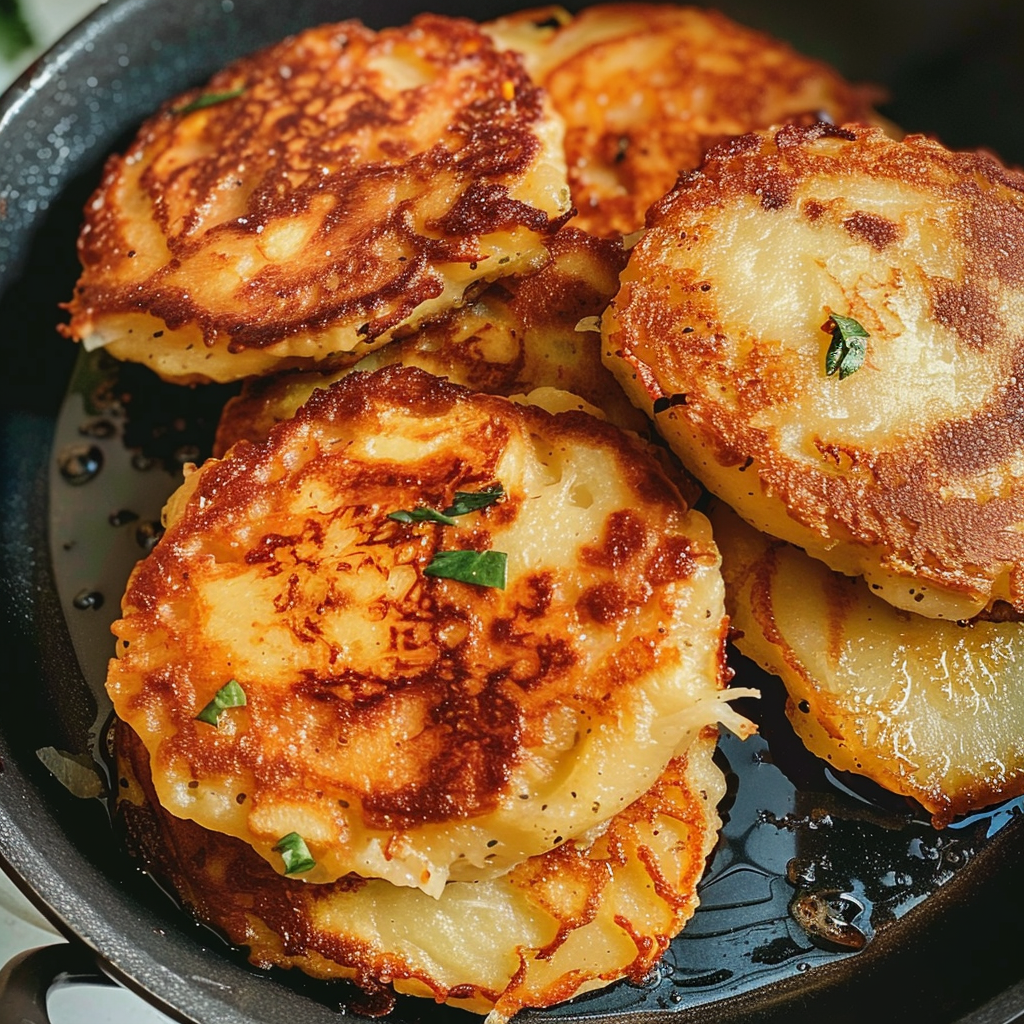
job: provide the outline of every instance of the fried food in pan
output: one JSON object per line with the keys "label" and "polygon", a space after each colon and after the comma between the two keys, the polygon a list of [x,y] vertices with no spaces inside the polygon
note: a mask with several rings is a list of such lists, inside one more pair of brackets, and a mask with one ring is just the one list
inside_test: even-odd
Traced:
{"label": "fried food in pan", "polygon": [[980,618],[966,623],[931,619],[889,605],[873,594],[863,581],[840,575],[793,546],[758,533],[724,505],[718,504],[710,515],[722,553],[727,601],[737,649],[783,680],[787,693],[786,715],[805,746],[835,769],[868,777],[886,789],[914,800],[930,814],[935,828],[1024,793],[1024,624],[1017,618]]}
{"label": "fried food in pan", "polygon": [[128,726],[118,723],[119,816],[131,848],[150,871],[176,891],[195,916],[244,948],[256,966],[296,968],[319,978],[348,978],[379,997],[392,991],[421,996],[488,1015],[488,1024],[501,1024],[523,1007],[553,1005],[621,978],[641,982],[698,905],[697,887],[721,825],[716,809],[725,792],[725,777],[713,758],[717,738],[714,729],[703,730],[683,755],[672,759],[647,793],[612,817],[603,830],[532,857],[496,879],[448,883],[438,900],[411,888],[351,875],[321,886],[281,877],[244,842],[176,817],[162,808],[150,783],[147,750]]}
{"label": "fried food in pan", "polygon": [[137,732],[151,754],[154,788],[167,811],[244,840],[281,873],[289,871],[281,837],[301,835],[311,862],[301,873],[309,882],[329,882],[352,872],[439,895],[448,879],[486,879],[593,830],[638,798],[705,727],[722,721],[742,734],[750,727],[727,703],[723,598],[719,559],[705,516],[691,509],[644,442],[582,411],[556,413],[464,389],[411,367],[388,367],[317,390],[294,418],[275,427],[265,442],[238,442],[225,457],[193,470],[167,504],[165,536],[132,574],[114,630],[118,643],[106,683],[117,714]]}
{"label": "fried food in pan", "polygon": [[[619,426],[645,435],[651,430],[647,417],[633,406],[601,359],[600,336],[591,328],[618,287],[618,277],[627,257],[619,241],[599,239],[567,226],[545,242],[551,257],[542,269],[523,277],[503,279],[444,318],[424,326],[407,338],[383,346],[354,364],[355,369],[370,370],[393,364],[412,365],[478,391],[508,396],[527,395],[542,387],[572,394]],[[218,425],[213,454],[222,455],[237,439],[261,440],[275,423],[290,418],[316,388],[326,387],[352,370],[353,366],[327,373],[313,371],[285,373],[245,381],[240,394],[227,402]]]}
{"label": "fried food in pan", "polygon": [[560,122],[516,55],[497,49],[472,21],[423,14],[409,25],[374,32],[354,20],[310,29],[224,68],[203,87],[171,100],[143,124],[127,152],[110,157],[100,186],[87,205],[78,245],[83,270],[70,303],[65,334],[91,348],[103,346],[117,358],[142,362],[168,381],[228,381],[287,368],[342,362],[454,307],[485,282],[533,268],[548,257],[542,241],[570,210]]}
{"label": "fried food in pan", "polygon": [[878,121],[873,109],[878,91],[846,82],[830,65],[800,54],[786,43],[739,24],[715,10],[670,4],[615,3],[590,6],[573,15],[556,5],[521,11],[486,25],[501,42],[524,54],[533,77],[550,92],[554,105],[566,123],[565,150],[577,226],[600,236],[626,235],[643,227],[645,211],[674,185],[679,174],[697,167],[706,150],[726,137],[782,123],[819,121]]}
{"label": "fried food in pan", "polygon": [[751,133],[721,145],[652,210],[649,231],[635,247],[603,325],[606,361],[635,403],[648,412],[691,473],[754,526],[795,544],[843,574],[863,575],[881,598],[919,615],[965,620],[1002,602],[1024,612],[1024,436],[1021,417],[1024,359],[1019,340],[1024,311],[1024,176],[985,153],[954,152],[921,135],[895,141],[874,127],[818,125]]}

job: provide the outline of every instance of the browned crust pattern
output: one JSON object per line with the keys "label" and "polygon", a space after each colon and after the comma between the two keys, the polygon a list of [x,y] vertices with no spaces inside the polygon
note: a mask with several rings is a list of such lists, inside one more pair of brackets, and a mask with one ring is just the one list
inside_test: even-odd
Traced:
{"label": "browned crust pattern", "polygon": [[[992,710],[970,713],[962,695],[989,685],[997,692],[1013,686],[1007,679],[994,685],[987,668],[991,649],[1013,650],[1007,638],[972,636],[975,623],[1020,621],[1004,607],[971,622],[935,624],[949,642],[934,644],[935,674],[930,681],[937,686],[939,661],[947,672],[946,654],[954,665],[965,653],[968,666],[979,656],[963,677],[954,673],[953,685],[940,688],[949,702],[944,715],[951,722],[963,718],[960,758],[930,778],[921,766],[945,753],[928,734],[924,710],[908,712],[921,714],[920,747],[910,743],[912,755],[893,755],[895,727],[878,704],[865,703],[863,694],[847,694],[818,677],[794,647],[785,629],[801,625],[791,609],[781,625],[774,605],[785,563],[797,551],[786,543],[735,525],[729,512],[720,507],[711,512],[722,548],[728,611],[734,624],[740,623],[739,648],[770,671],[781,671],[787,688],[786,713],[800,735],[816,723],[818,755],[919,803],[931,816],[932,826],[939,829],[966,815],[1019,796],[1024,790],[1024,773],[1019,766],[1018,745],[1003,747],[987,723]],[[848,650],[859,638],[849,623],[858,606],[872,600],[862,583],[827,570],[798,553],[794,557],[802,559],[801,574],[813,592],[814,613],[823,625],[822,653],[838,674],[849,676]],[[903,697],[911,677],[909,708],[917,707],[914,697],[935,705],[931,714],[942,714],[938,692],[924,692],[922,665],[908,673],[895,644],[888,674],[882,667],[879,682],[898,680],[894,688]],[[896,622],[912,623],[917,617],[899,610],[884,609],[876,623],[884,645],[891,643]],[[758,633],[773,649],[779,665],[766,664]],[[835,746],[831,753],[820,748],[824,736]],[[962,631],[962,637],[947,639],[952,629]],[[983,745],[977,735],[989,737]]]}
{"label": "browned crust pattern", "polygon": [[[694,791],[685,755],[673,759],[649,791],[613,818],[605,834],[591,847],[574,840],[512,868],[509,882],[558,923],[554,937],[541,949],[530,949],[515,935],[501,937],[516,949],[521,965],[501,992],[470,984],[449,986],[413,965],[399,952],[384,950],[358,938],[321,929],[313,920],[315,903],[367,886],[367,880],[351,875],[321,886],[281,877],[244,842],[171,815],[161,807],[152,786],[147,750],[130,727],[118,721],[115,736],[122,793],[117,816],[131,850],[159,879],[170,884],[195,916],[247,951],[252,962],[258,967],[299,967],[317,977],[349,977],[375,1000],[375,1016],[394,1008],[393,982],[416,981],[439,1002],[466,1000],[495,1006],[508,1017],[524,1006],[550,1006],[572,997],[592,976],[581,970],[550,979],[539,990],[528,976],[527,959],[549,960],[576,931],[594,920],[617,871],[640,862],[658,899],[666,904],[667,915],[656,931],[645,933],[623,917],[615,922],[629,934],[637,949],[633,960],[605,982],[625,977],[638,985],[697,906],[697,885],[706,869],[702,851],[709,848],[718,820],[704,793]],[[675,859],[680,872],[668,878],[643,836],[667,817],[685,826],[691,855]],[[133,789],[140,790],[142,802],[122,798]]]}
{"label": "browned crust pattern", "polygon": [[[783,42],[739,24],[716,11],[674,4],[601,4],[580,12],[560,33],[586,40],[592,32],[597,38],[545,69],[539,77],[567,124],[565,145],[571,193],[579,212],[573,223],[598,235],[627,234],[643,226],[645,210],[673,186],[679,174],[697,167],[707,149],[733,135],[786,122],[810,123],[826,117],[836,122],[872,120],[877,91],[847,83],[831,66],[802,55]],[[622,19],[622,32],[603,34],[599,25]],[[558,34],[551,49],[559,51]],[[643,68],[634,62],[642,54]]]}
{"label": "browned crust pattern", "polygon": [[[1009,600],[1018,611],[1024,610],[1024,485],[1006,467],[1024,451],[1024,356],[1018,327],[988,313],[987,292],[977,284],[994,280],[998,287],[1017,288],[1024,282],[1024,176],[984,152],[953,152],[919,135],[895,142],[876,129],[820,124],[745,135],[711,150],[700,169],[690,174],[649,213],[652,235],[634,251],[642,269],[647,249],[685,247],[686,233],[726,205],[754,196],[765,210],[781,209],[792,203],[795,186],[818,175],[867,174],[896,181],[926,181],[938,204],[954,209],[966,260],[963,287],[946,280],[932,281],[934,316],[953,329],[961,346],[983,353],[993,368],[989,400],[962,418],[934,423],[916,436],[895,437],[882,449],[819,441],[821,469],[812,469],[780,448],[772,432],[756,425],[759,411],[783,408],[804,386],[770,341],[738,335],[725,323],[711,284],[661,262],[654,277],[638,270],[615,301],[617,322],[610,346],[628,364],[656,414],[695,436],[721,467],[746,467],[758,495],[767,494],[784,504],[789,516],[816,536],[884,550],[884,565],[984,602],[999,577],[1008,576]],[[844,226],[876,248],[895,243],[899,229],[882,218],[864,218]],[[802,213],[812,219],[828,212],[808,202]],[[666,302],[666,274],[673,296]]]}
{"label": "browned crust pattern", "polygon": [[[627,259],[619,240],[600,239],[567,225],[544,241],[551,260],[536,273],[494,281],[476,300],[376,352],[375,360],[411,363],[477,391],[507,396],[526,394],[540,386],[559,388],[578,396],[604,412],[609,420],[643,434],[650,430],[646,415],[634,408],[600,358],[600,337],[594,332],[576,330],[581,320],[599,317],[617,290],[619,274]],[[325,387],[346,370],[329,373],[291,373],[246,379],[239,394],[226,403],[218,424],[213,454],[220,456],[238,439],[261,440],[275,423],[291,415],[297,402],[292,396],[308,394],[315,387]]]}
{"label": "browned crust pattern", "polygon": [[[358,322],[363,339],[372,340],[406,319],[419,304],[442,293],[437,264],[481,260],[480,235],[524,226],[538,233],[553,228],[546,212],[513,198],[508,191],[540,151],[537,129],[544,116],[542,95],[513,54],[498,52],[472,22],[422,14],[408,27],[374,32],[353,21],[311,29],[220,71],[204,88],[170,101],[144,125],[127,153],[110,157],[100,186],[88,205],[79,250],[84,270],[70,305],[69,336],[81,339],[95,316],[148,311],[173,330],[194,322],[208,347],[226,338],[231,351],[269,346],[301,331],[319,331],[337,322]],[[313,219],[319,224],[299,260],[275,261],[250,276],[240,268],[238,284],[224,301],[203,301],[203,276],[230,273],[244,262],[231,254],[258,249],[262,232],[276,220]],[[430,84],[395,92],[373,67],[411,46],[434,77]],[[129,222],[152,217],[164,255],[133,250]],[[454,202],[433,212],[421,228],[415,224],[416,205],[443,182],[451,182]],[[189,103],[207,96],[229,97],[192,111]],[[192,290],[181,276],[187,267],[196,275]],[[136,180],[137,197],[124,189]]]}
{"label": "browned crust pattern", "polygon": [[[679,492],[637,441],[583,412],[551,414],[466,390],[413,368],[389,367],[372,374],[355,373],[315,395],[263,444],[238,443],[224,461],[206,465],[183,513],[131,576],[123,602],[125,617],[114,627],[125,648],[110,667],[113,686],[124,674],[142,673],[142,689],[122,711],[122,717],[159,707],[172,726],[157,755],[160,761],[184,759],[198,779],[243,766],[271,790],[336,792],[340,782],[319,769],[315,750],[337,752],[349,729],[402,731],[403,715],[423,715],[423,727],[384,776],[360,783],[361,766],[352,765],[340,791],[371,827],[392,830],[480,815],[494,808],[525,748],[540,746],[547,709],[567,702],[598,720],[660,658],[656,637],[635,636],[616,645],[591,678],[573,683],[580,658],[572,623],[626,631],[637,612],[717,558],[717,553],[656,524],[657,509],[671,523],[685,510]],[[339,567],[349,573],[375,565],[425,564],[451,540],[439,526],[392,523],[386,513],[422,505],[444,509],[458,490],[475,491],[494,484],[496,463],[513,432],[524,432],[568,446],[599,442],[616,452],[622,476],[645,506],[646,519],[626,508],[609,516],[602,533],[583,549],[582,585],[575,607],[566,607],[560,583],[548,570],[523,574],[503,592],[420,576],[410,592],[378,612],[402,624],[379,655],[379,673],[354,671],[323,637],[318,621],[338,599],[328,585],[338,555],[321,545],[336,516],[359,534],[360,562]],[[203,687],[207,639],[196,632],[197,583],[213,560],[259,568],[277,586],[276,613],[309,652],[308,666],[282,690],[250,694],[250,738],[231,739],[194,720]],[[394,408],[467,425],[458,459],[446,451],[407,462],[346,460],[345,437],[375,437]],[[492,547],[491,528],[514,520],[526,496],[511,493],[460,531],[460,543],[482,550]],[[324,484],[346,499],[339,510],[301,524],[293,523],[286,495]],[[301,753],[290,753],[274,724],[287,721],[304,736]],[[173,660],[149,669],[149,642],[157,636],[174,651]],[[317,599],[302,591],[296,566],[329,589]]]}

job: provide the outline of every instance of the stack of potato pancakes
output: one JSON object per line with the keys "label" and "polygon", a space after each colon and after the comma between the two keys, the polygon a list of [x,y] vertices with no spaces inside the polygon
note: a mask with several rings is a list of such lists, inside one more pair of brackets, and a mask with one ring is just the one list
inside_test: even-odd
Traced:
{"label": "stack of potato pancakes", "polygon": [[939,823],[1024,790],[1024,703],[1014,698],[1024,597],[1024,348],[1024,178],[986,155],[953,153],[920,136],[902,138],[871,111],[872,94],[776,41],[697,8],[622,3],[581,11],[531,10],[485,25],[425,13],[406,26],[373,31],[353,21],[311,29],[224,69],[202,88],[167,102],[109,164],[86,210],[79,248],[83,267],[64,334],[184,385],[243,380],[220,422],[214,459],[192,467],[165,509],[165,535],[128,580],[107,684],[118,718],[122,814],[132,846],[200,918],[249,950],[252,961],[442,1001],[505,1020],[523,1006],[546,1006],[623,977],[641,979],[694,912],[700,878],[717,837],[725,777],[712,759],[721,724],[744,736],[754,727],[730,707],[727,637],[786,682],[795,729],[814,752],[919,801]]}

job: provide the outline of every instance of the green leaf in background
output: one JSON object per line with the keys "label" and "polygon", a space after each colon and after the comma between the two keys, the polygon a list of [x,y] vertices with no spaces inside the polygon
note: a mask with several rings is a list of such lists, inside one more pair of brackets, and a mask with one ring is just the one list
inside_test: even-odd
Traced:
{"label": "green leaf in background", "polygon": [[12,60],[36,45],[32,32],[21,10],[19,0],[0,0],[0,58],[6,61]]}

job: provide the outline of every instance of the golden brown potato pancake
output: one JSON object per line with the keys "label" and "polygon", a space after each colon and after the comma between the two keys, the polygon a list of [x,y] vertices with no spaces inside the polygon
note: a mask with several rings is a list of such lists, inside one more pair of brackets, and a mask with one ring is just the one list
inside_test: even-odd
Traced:
{"label": "golden brown potato pancake", "polygon": [[196,916],[248,950],[251,961],[260,967],[294,967],[321,978],[350,978],[373,993],[396,992],[423,996],[482,1013],[490,1011],[489,1024],[504,1022],[522,1007],[551,1005],[623,977],[639,983],[692,915],[698,903],[697,887],[720,827],[716,808],[725,791],[725,777],[712,760],[717,734],[704,729],[683,755],[672,760],[645,794],[612,817],[604,831],[531,858],[500,877],[478,882],[450,882],[437,900],[417,890],[350,876],[319,886],[280,877],[243,842],[166,813],[151,786],[146,748],[122,722],[117,729],[120,778],[118,813],[127,830],[130,846],[157,876],[169,882]]}
{"label": "golden brown potato pancake", "polygon": [[[1024,308],[1024,176],[984,153],[956,153],[920,135],[896,142],[875,128],[819,125],[748,134],[717,148],[652,211],[649,231],[632,251],[620,291],[603,322],[606,360],[636,404],[647,410],[690,471],[755,527],[798,545],[840,572],[865,576],[879,595],[899,607],[930,616],[965,619],[999,599],[1024,611],[1024,351],[1019,342]],[[852,333],[842,333],[834,317],[847,318]],[[830,349],[844,362],[829,373]]]}
{"label": "golden brown potato pancake", "polygon": [[[601,359],[601,339],[595,331],[577,329],[587,317],[595,322],[617,290],[626,254],[618,240],[601,240],[567,226],[546,241],[551,260],[535,274],[500,281],[488,287],[479,297],[405,339],[383,346],[355,364],[356,369],[368,370],[395,363],[412,365],[476,390],[508,396],[529,394],[539,388],[554,388],[577,395],[620,427],[646,434],[650,428],[648,418],[633,406]],[[290,418],[316,387],[326,387],[352,370],[349,366],[330,373],[306,372],[289,373],[245,381],[240,394],[227,402],[218,426],[214,455],[221,455],[238,439],[260,440],[276,422]]]}
{"label": "golden brown potato pancake", "polygon": [[672,4],[614,3],[591,6],[573,16],[557,5],[516,13],[485,26],[504,44],[524,53],[533,77],[548,90],[566,125],[565,146],[572,197],[578,211],[574,224],[597,235],[627,234],[643,227],[645,210],[672,187],[680,173],[697,167],[706,149],[729,136],[788,122],[877,120],[870,105],[876,97],[872,91],[846,83],[830,66],[797,53],[785,43],[738,24],[716,11]]}
{"label": "golden brown potato pancake", "polygon": [[100,186],[87,205],[78,247],[83,269],[71,303],[66,334],[92,348],[104,345],[113,356],[145,363],[169,381],[227,381],[291,366],[310,367],[371,348],[409,327],[449,309],[480,283],[530,268],[546,256],[542,239],[570,209],[559,122],[515,55],[499,51],[472,22],[424,14],[408,26],[373,32],[354,20],[311,29],[227,67],[202,88],[169,101],[143,125],[128,151],[109,160]]}
{"label": "golden brown potato pancake", "polygon": [[[725,704],[724,615],[719,559],[706,518],[688,507],[648,446],[585,412],[553,413],[467,390],[413,368],[389,367],[320,389],[263,443],[239,442],[224,457],[193,470],[165,508],[166,533],[128,581],[107,686],[117,714],[137,731],[151,753],[155,791],[168,811],[247,841],[281,873],[289,869],[279,843],[296,832],[316,862],[302,871],[308,881],[331,881],[352,872],[439,894],[448,878],[483,879],[598,827],[644,792],[704,727],[722,721],[741,733],[749,726]],[[227,708],[214,724],[196,718],[229,685],[241,686],[246,704]],[[435,515],[498,485],[501,499],[444,523]],[[479,586],[475,559],[505,555],[505,578]],[[473,563],[462,575],[440,570],[453,560]]]}
{"label": "golden brown potato pancake", "polygon": [[739,650],[782,679],[788,694],[786,713],[796,732],[810,750],[836,768],[869,777],[888,790],[913,799],[930,813],[935,826],[1024,793],[1024,629],[1022,622],[977,620],[963,623],[928,618],[895,608],[873,595],[863,581],[838,574],[795,547],[757,532],[722,504],[711,511],[716,540],[722,550],[727,604]]}

